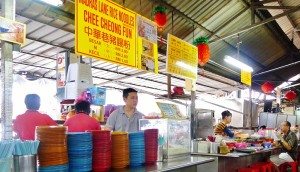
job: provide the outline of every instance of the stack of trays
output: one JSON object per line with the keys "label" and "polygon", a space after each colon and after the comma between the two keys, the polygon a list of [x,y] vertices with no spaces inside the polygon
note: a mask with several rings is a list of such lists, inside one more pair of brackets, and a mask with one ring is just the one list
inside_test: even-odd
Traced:
{"label": "stack of trays", "polygon": [[113,132],[112,135],[112,168],[125,168],[128,164],[129,166],[129,146],[128,133],[126,132]]}
{"label": "stack of trays", "polygon": [[74,132],[72,133],[68,133],[68,146],[69,166],[69,170],[73,172],[82,171],[91,171],[92,169],[92,155],[93,147],[92,134],[88,132]]}
{"label": "stack of trays", "polygon": [[144,132],[132,132],[134,133],[129,133],[129,137],[130,153],[130,166],[141,166],[145,161],[145,147],[144,136]]}
{"label": "stack of trays", "polygon": [[150,164],[156,162],[157,158],[158,146],[158,129],[148,129],[144,131],[145,139],[145,163]]}
{"label": "stack of trays", "polygon": [[60,172],[68,171],[68,162],[67,141],[67,127],[59,126],[40,126],[36,127],[36,139],[40,141],[40,143],[38,149],[38,163],[39,167],[38,171],[42,172],[53,171],[62,171]]}
{"label": "stack of trays", "polygon": [[110,169],[111,168],[112,148],[112,144],[110,131],[98,130],[91,130],[86,132],[91,132],[93,137],[93,157],[92,168],[94,172],[106,171]]}

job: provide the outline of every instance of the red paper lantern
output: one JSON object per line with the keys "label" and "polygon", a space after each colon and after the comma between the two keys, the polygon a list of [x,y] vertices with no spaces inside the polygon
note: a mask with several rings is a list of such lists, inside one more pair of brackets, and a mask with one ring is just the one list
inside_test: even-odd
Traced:
{"label": "red paper lantern", "polygon": [[196,45],[198,50],[198,62],[202,67],[206,65],[205,64],[209,61],[210,57],[210,50],[208,44],[208,39],[205,37],[199,37],[201,38],[197,38],[194,42],[194,45]]}
{"label": "red paper lantern", "polygon": [[162,28],[166,25],[167,21],[166,9],[163,7],[160,6],[156,7],[154,11],[153,12],[153,13],[155,17],[155,21],[158,26],[159,26],[160,30],[162,30]]}
{"label": "red paper lantern", "polygon": [[295,99],[296,97],[296,93],[295,92],[290,90],[291,91],[286,92],[285,96],[287,100],[291,101]]}
{"label": "red paper lantern", "polygon": [[274,90],[275,86],[270,82],[265,82],[261,87],[261,88],[264,93],[270,93]]}

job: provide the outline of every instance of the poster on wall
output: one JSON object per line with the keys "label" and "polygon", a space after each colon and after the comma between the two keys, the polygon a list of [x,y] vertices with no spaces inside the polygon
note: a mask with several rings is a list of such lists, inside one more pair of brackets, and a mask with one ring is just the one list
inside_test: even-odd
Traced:
{"label": "poster on wall", "polygon": [[197,79],[198,68],[197,57],[197,51],[198,53],[196,46],[190,44],[170,34],[168,34],[167,55],[167,59],[166,68],[167,72],[173,74],[177,75],[195,80]]}
{"label": "poster on wall", "polygon": [[136,13],[113,2],[107,0],[89,1],[75,0],[75,6],[76,13],[75,18],[75,53],[85,56],[88,56],[99,60],[103,60],[121,65],[135,68],[137,67],[136,52],[136,46],[137,42],[136,37]]}
{"label": "poster on wall", "polygon": [[26,42],[26,25],[22,23],[17,22],[9,19],[3,18],[5,17],[0,17],[0,40],[2,40],[19,44],[24,45]]}
{"label": "poster on wall", "polygon": [[65,86],[66,82],[66,70],[65,72],[66,66],[66,53],[65,52],[57,54],[57,87],[60,88]]}
{"label": "poster on wall", "polygon": [[137,52],[138,55],[137,60],[137,65],[140,70],[143,70],[155,73],[158,73],[158,57],[157,36],[157,25],[153,22],[141,16],[137,16],[137,29],[138,33],[137,38],[138,41],[137,46],[138,47]]}

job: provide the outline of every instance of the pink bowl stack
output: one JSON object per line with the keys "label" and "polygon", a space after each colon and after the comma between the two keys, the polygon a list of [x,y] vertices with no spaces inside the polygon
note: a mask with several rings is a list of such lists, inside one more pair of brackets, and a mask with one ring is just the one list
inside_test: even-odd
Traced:
{"label": "pink bowl stack", "polygon": [[148,164],[155,163],[157,161],[158,143],[158,129],[148,129],[144,131],[145,143],[145,163]]}

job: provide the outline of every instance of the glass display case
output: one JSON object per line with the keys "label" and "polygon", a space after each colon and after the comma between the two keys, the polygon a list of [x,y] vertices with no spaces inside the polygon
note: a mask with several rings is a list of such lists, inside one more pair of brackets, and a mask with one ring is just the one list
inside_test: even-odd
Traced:
{"label": "glass display case", "polygon": [[190,121],[188,120],[163,119],[141,119],[139,122],[140,130],[151,129],[155,128],[159,130],[159,145],[163,145],[163,158],[166,159],[190,154]]}

